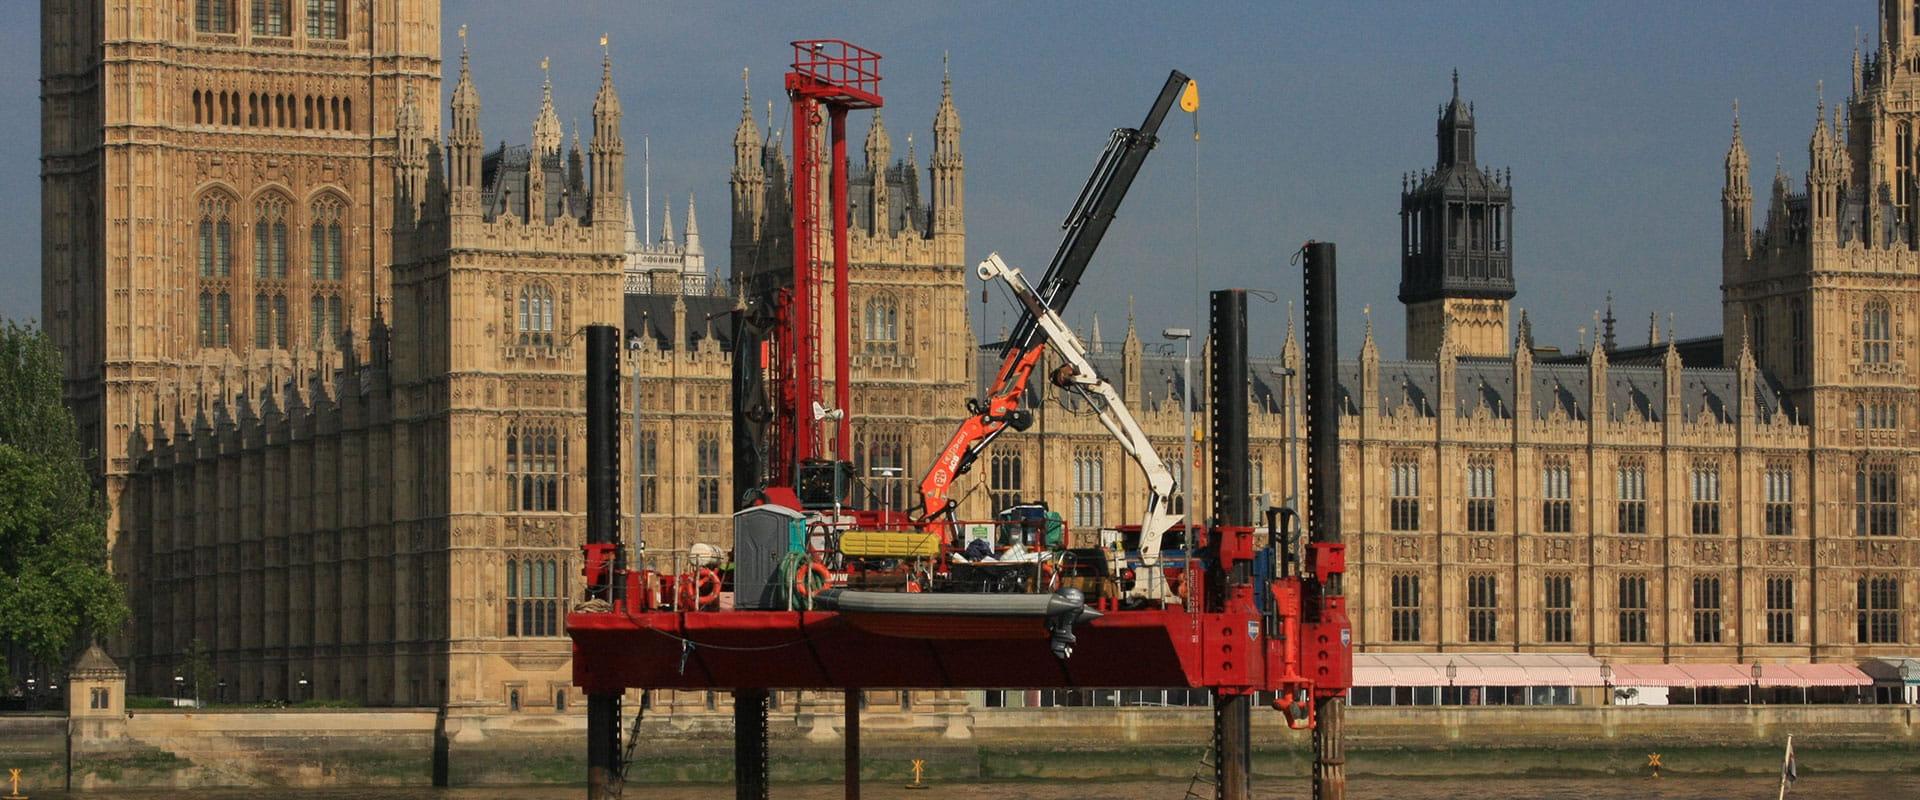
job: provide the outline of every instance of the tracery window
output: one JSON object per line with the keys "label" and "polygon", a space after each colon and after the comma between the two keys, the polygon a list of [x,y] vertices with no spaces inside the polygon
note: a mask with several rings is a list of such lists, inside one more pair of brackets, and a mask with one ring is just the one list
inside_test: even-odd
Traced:
{"label": "tracery window", "polygon": [[1796,299],[1790,302],[1790,344],[1792,348],[1791,361],[1793,374],[1802,375],[1806,374],[1807,332],[1807,317],[1803,301]]}
{"label": "tracery window", "polygon": [[1562,457],[1548,458],[1543,467],[1541,488],[1542,498],[1542,531],[1549,533],[1566,533],[1572,531],[1571,472],[1569,460]]}
{"label": "tracery window", "polygon": [[231,277],[231,198],[219,192],[209,192],[200,199],[199,209],[197,257],[200,277]]}
{"label": "tracery window", "polygon": [[1642,575],[1624,575],[1619,577],[1616,604],[1618,611],[1618,640],[1622,643],[1645,643],[1649,641],[1648,618],[1648,579]]}
{"label": "tracery window", "polygon": [[1897,578],[1885,574],[1858,578],[1857,583],[1857,642],[1862,643],[1895,643],[1900,641],[1899,583]]}
{"label": "tracery window", "polygon": [[521,288],[518,300],[518,318],[519,344],[523,346],[553,346],[554,302],[552,291],[544,284],[535,283]]}
{"label": "tracery window", "polygon": [[338,295],[322,294],[314,294],[310,299],[310,346],[323,349],[330,349],[338,346],[342,328],[342,301]]}
{"label": "tracery window", "polygon": [[1646,481],[1644,461],[1637,457],[1622,459],[1616,471],[1616,491],[1617,533],[1645,533],[1647,529]]}
{"label": "tracery window", "polygon": [[253,35],[278,37],[290,35],[290,15],[288,5],[291,0],[253,0],[252,5],[251,26]]}
{"label": "tracery window", "polygon": [[865,352],[869,354],[879,354],[890,355],[898,352],[898,331],[897,308],[891,297],[879,296],[868,300],[865,306],[863,334]]}
{"label": "tracery window", "polygon": [[1393,642],[1415,642],[1420,640],[1421,630],[1420,575],[1412,573],[1398,573],[1390,577],[1390,635]]}
{"label": "tracery window", "polygon": [[329,195],[315,201],[310,209],[309,250],[310,277],[315,280],[328,280],[337,281],[342,279],[343,245],[342,229],[343,205],[337,198]]}
{"label": "tracery window", "polygon": [[1396,531],[1417,531],[1419,527],[1419,494],[1420,472],[1417,458],[1410,455],[1396,455],[1390,465],[1390,494],[1389,505],[1390,529]]}
{"label": "tracery window", "polygon": [[1549,574],[1544,577],[1543,585],[1544,593],[1543,638],[1547,643],[1569,643],[1573,641],[1573,610],[1574,606],[1573,577],[1568,574]]}
{"label": "tracery window", "polygon": [[637,449],[635,469],[636,473],[639,513],[657,513],[661,510],[658,499],[659,464],[658,457],[658,436],[653,430],[642,431]]}
{"label": "tracery window", "polygon": [[697,465],[697,514],[716,514],[721,512],[720,449],[720,438],[718,432],[704,431],[698,435],[696,445]]}
{"label": "tracery window", "polygon": [[262,292],[255,295],[254,322],[254,348],[259,349],[288,349],[288,324],[287,316],[288,310],[285,294],[269,294]]}
{"label": "tracery window", "polygon": [[565,635],[560,623],[560,609],[565,590],[560,561],[550,557],[508,558],[506,566],[506,604],[505,627],[507,637],[540,637]]}
{"label": "tracery window", "polygon": [[1715,463],[1701,462],[1695,464],[1690,472],[1691,482],[1691,532],[1697,535],[1721,534],[1721,499],[1719,465]]}
{"label": "tracery window", "polygon": [[1891,360],[1891,320],[1890,307],[1885,300],[1872,300],[1867,303],[1860,316],[1861,361],[1870,364],[1885,364]]}
{"label": "tracery window", "polygon": [[1475,532],[1490,532],[1496,530],[1495,481],[1496,473],[1492,458],[1488,456],[1475,456],[1469,460],[1466,476],[1467,482],[1467,530]]}
{"label": "tracery window", "polygon": [[1497,640],[1497,577],[1487,572],[1468,575],[1467,588],[1468,624],[1468,640],[1472,642],[1492,642]]}
{"label": "tracery window", "polygon": [[221,33],[231,33],[234,29],[234,17],[233,0],[196,0],[194,18],[195,30],[200,32]]}
{"label": "tracery window", "polygon": [[333,39],[344,38],[344,24],[341,0],[307,0],[307,34],[308,38]]}
{"label": "tracery window", "polygon": [[1716,575],[1703,575],[1692,578],[1692,607],[1693,641],[1697,643],[1717,643],[1721,642],[1722,603],[1721,578]]}
{"label": "tracery window", "polygon": [[200,346],[205,347],[227,347],[227,335],[232,325],[232,301],[226,292],[200,292]]}
{"label": "tracery window", "polygon": [[1764,476],[1765,488],[1765,534],[1771,536],[1787,536],[1793,534],[1793,474],[1791,466],[1781,461],[1767,464]]}
{"label": "tracery window", "polygon": [[992,510],[996,512],[1017,504],[1022,490],[1022,469],[1021,458],[1017,455],[1001,455],[991,457],[989,473],[989,493]]}
{"label": "tracery window", "polygon": [[1790,576],[1768,576],[1765,585],[1765,617],[1767,629],[1767,643],[1790,644],[1795,641],[1796,624],[1795,613],[1795,580]]}
{"label": "tracery window", "polygon": [[567,471],[566,456],[567,446],[556,425],[549,424],[523,424],[510,427],[506,442],[506,468],[509,511],[562,511],[564,477]]}
{"label": "tracery window", "polygon": [[1090,530],[1099,529],[1104,523],[1104,463],[1098,448],[1082,448],[1075,451],[1073,458],[1073,512],[1072,523],[1075,527]]}
{"label": "tracery window", "polygon": [[882,431],[864,431],[859,434],[855,448],[855,473],[867,488],[869,501],[882,508],[903,509],[907,501],[906,487],[909,470],[901,433],[895,430]]}
{"label": "tracery window", "polygon": [[280,196],[268,194],[255,202],[254,239],[255,279],[285,279],[287,275],[287,253],[288,231],[286,220],[286,200]]}
{"label": "tracery window", "polygon": [[1897,477],[1893,465],[1880,463],[1859,464],[1856,471],[1856,499],[1855,503],[1856,535],[1867,536],[1896,536],[1899,531],[1898,507],[1899,499]]}
{"label": "tracery window", "polygon": [[198,329],[200,346],[206,348],[227,347],[229,343],[229,335],[231,322],[231,308],[230,295],[224,290],[217,292],[203,290],[199,297],[199,322]]}

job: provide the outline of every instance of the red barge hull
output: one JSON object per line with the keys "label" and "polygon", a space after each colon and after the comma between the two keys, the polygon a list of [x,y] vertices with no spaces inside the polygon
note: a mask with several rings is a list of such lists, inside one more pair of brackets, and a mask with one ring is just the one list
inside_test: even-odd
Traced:
{"label": "red barge hull", "polygon": [[1077,638],[1072,659],[1058,659],[1051,652],[1043,620],[916,616],[909,623],[894,616],[813,611],[717,611],[568,614],[567,627],[574,642],[575,683],[588,693],[616,693],[628,688],[719,690],[741,688],[816,689],[1057,688],[1198,687],[1202,684],[1200,618],[1180,610],[1112,611],[1073,626]]}

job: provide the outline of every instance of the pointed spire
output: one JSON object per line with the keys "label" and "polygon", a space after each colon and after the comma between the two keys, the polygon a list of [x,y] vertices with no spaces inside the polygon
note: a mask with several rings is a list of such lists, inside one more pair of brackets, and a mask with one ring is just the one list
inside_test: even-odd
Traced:
{"label": "pointed spire", "polygon": [[590,146],[593,177],[592,186],[592,216],[594,220],[615,220],[619,214],[619,206],[624,195],[624,147],[621,136],[621,106],[611,78],[611,61],[607,35],[603,34],[601,41],[604,51],[602,80],[593,105],[594,133]]}
{"label": "pointed spire", "polygon": [[952,98],[950,70],[943,67],[942,96],[933,127],[935,142],[930,165],[933,176],[932,199],[932,229],[935,234],[964,234],[964,162],[960,148],[961,123]]}
{"label": "pointed spire", "polygon": [[671,203],[667,200],[663,213],[663,220],[660,233],[660,240],[662,245],[671,247],[677,243],[672,222]]}
{"label": "pointed spire", "polygon": [[544,74],[543,83],[543,100],[533,128],[532,141],[535,157],[543,157],[550,154],[557,154],[563,141],[563,132],[553,105],[550,75],[550,60],[544,57],[540,63]]}
{"label": "pointed spire", "polygon": [[1534,341],[1529,318],[1526,309],[1522,308],[1517,328],[1515,347],[1516,352],[1527,354],[1530,358],[1534,345]]}
{"label": "pointed spire", "polygon": [[687,214],[685,228],[685,250],[689,255],[704,254],[704,249],[701,243],[693,194],[690,191],[687,203]]}
{"label": "pointed spire", "polygon": [[465,25],[460,28],[461,48],[461,63],[458,81],[451,97],[451,128],[448,146],[451,165],[450,183],[453,191],[450,206],[454,213],[477,213],[482,141],[478,122],[481,105],[470,71]]}

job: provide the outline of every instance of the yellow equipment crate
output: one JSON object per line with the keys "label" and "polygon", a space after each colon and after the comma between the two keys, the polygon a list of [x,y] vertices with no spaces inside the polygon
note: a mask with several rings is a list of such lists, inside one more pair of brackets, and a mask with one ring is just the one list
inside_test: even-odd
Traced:
{"label": "yellow equipment crate", "polygon": [[839,550],[844,555],[852,557],[875,558],[930,558],[940,555],[942,542],[940,535],[934,532],[904,531],[868,531],[850,530],[841,534],[839,541]]}

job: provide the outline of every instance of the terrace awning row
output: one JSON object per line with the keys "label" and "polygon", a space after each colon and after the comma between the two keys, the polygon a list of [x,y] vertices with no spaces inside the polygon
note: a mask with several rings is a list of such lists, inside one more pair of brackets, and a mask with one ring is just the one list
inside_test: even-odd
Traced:
{"label": "terrace awning row", "polygon": [[1357,653],[1354,657],[1354,686],[1605,686],[1721,687],[1754,685],[1774,687],[1867,686],[1874,680],[1853,664],[1833,663],[1759,664],[1720,664],[1608,664],[1585,654],[1524,653]]}
{"label": "terrace awning row", "polygon": [[1602,662],[1585,654],[1530,654],[1508,653],[1487,654],[1405,653],[1359,653],[1354,655],[1354,685],[1363,686],[1602,686]]}
{"label": "terrace awning row", "polygon": [[1869,686],[1873,680],[1855,665],[1839,663],[1815,664],[1760,664],[1757,672],[1752,664],[1613,664],[1613,684],[1621,686],[1720,687],[1755,685],[1769,687]]}

